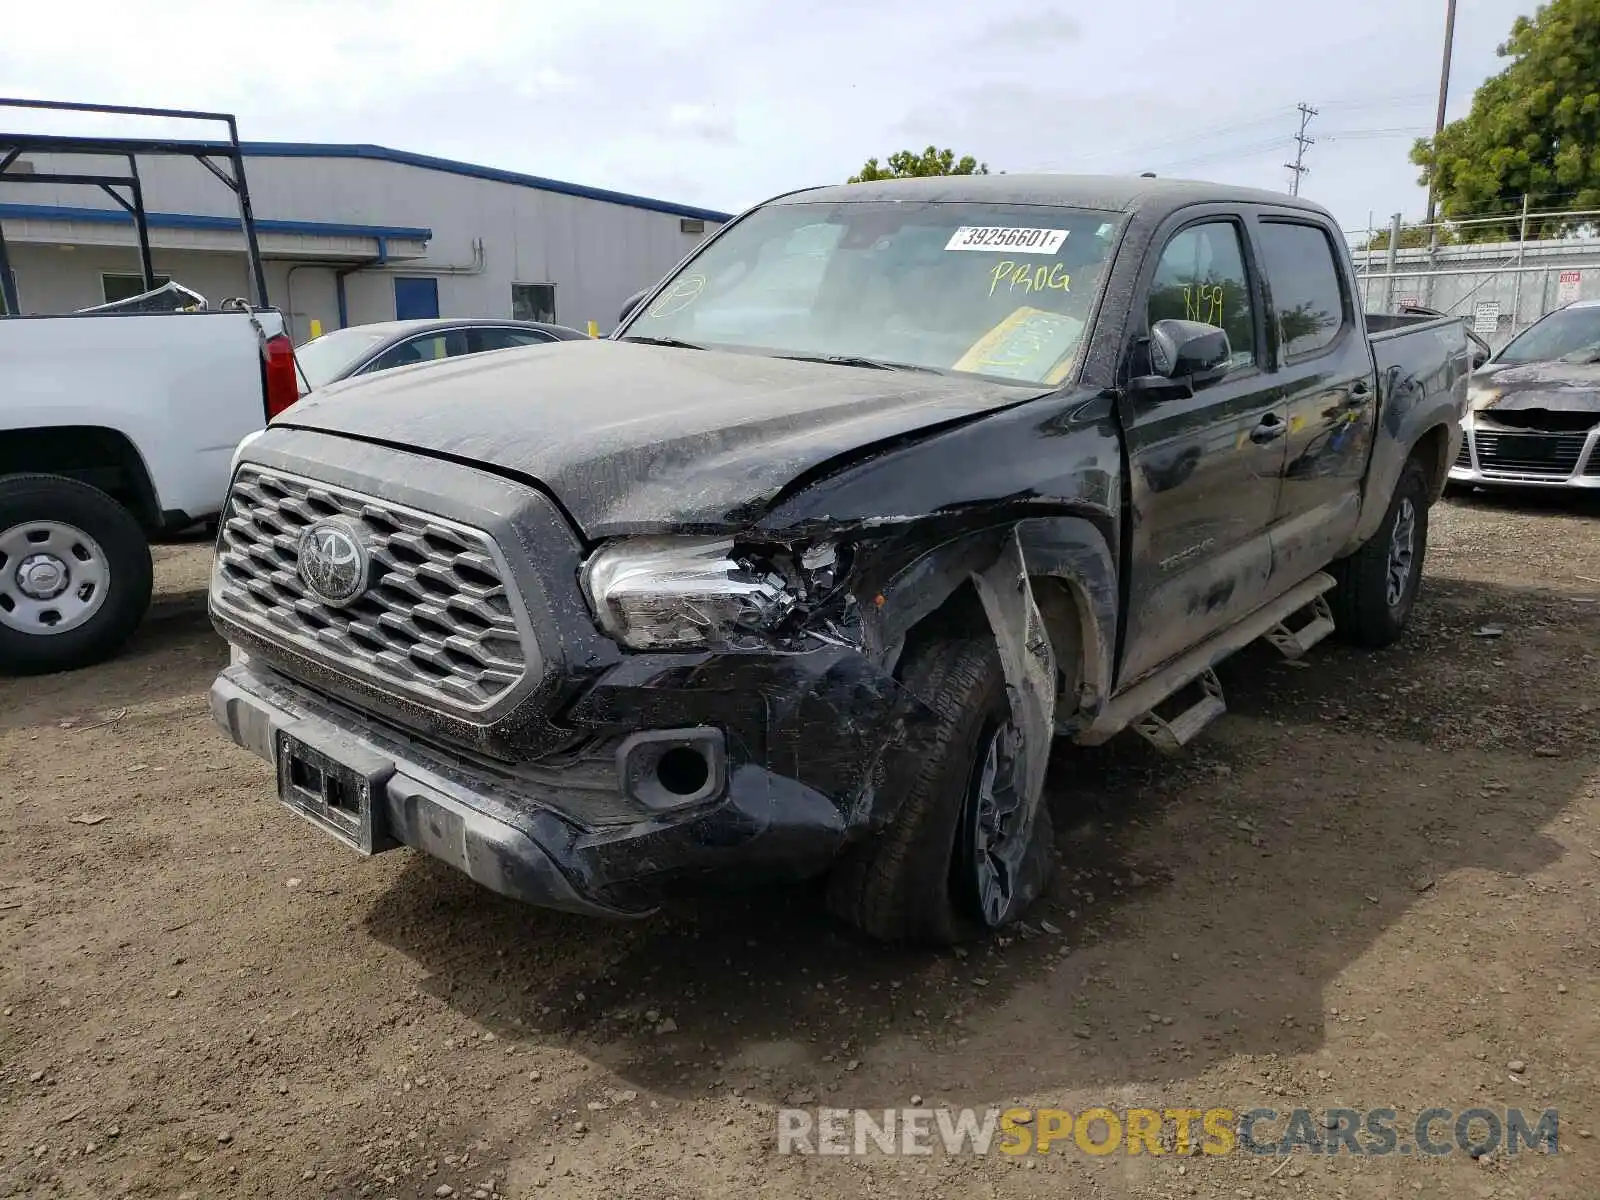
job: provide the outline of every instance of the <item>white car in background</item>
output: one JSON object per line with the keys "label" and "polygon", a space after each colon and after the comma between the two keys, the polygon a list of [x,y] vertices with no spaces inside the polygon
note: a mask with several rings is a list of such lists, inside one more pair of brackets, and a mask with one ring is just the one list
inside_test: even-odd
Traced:
{"label": "white car in background", "polygon": [[1454,485],[1600,489],[1600,300],[1578,300],[1541,318],[1508,343],[1472,376],[1462,446],[1448,476]]}

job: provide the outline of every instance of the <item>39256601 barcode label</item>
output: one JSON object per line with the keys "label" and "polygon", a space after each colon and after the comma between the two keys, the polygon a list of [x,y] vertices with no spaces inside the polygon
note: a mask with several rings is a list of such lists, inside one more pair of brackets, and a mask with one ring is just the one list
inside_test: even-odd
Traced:
{"label": "39256601 barcode label", "polygon": [[976,227],[964,226],[956,229],[945,246],[946,250],[984,251],[1052,255],[1058,251],[1068,235],[1069,230],[1016,227]]}

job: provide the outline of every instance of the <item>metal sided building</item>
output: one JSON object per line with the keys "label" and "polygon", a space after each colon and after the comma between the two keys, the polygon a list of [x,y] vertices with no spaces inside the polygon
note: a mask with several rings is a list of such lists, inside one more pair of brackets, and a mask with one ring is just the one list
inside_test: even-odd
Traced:
{"label": "metal sided building", "polygon": [[[716,211],[371,145],[245,143],[243,147],[271,300],[286,313],[296,342],[344,325],[434,315],[526,318],[610,330],[626,297],[662,275],[730,216]],[[61,313],[120,299],[142,290],[133,219],[99,189],[78,185],[8,184],[0,177],[0,212],[22,313]],[[251,296],[234,197],[191,158],[139,158],[157,282],[173,279],[217,303],[230,296]],[[30,154],[10,164],[5,174],[81,169],[92,162],[58,154]]]}

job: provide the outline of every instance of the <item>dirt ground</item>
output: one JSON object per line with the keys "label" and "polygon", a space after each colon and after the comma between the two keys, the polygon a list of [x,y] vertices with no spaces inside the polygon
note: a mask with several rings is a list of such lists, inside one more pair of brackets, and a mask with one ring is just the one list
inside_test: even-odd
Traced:
{"label": "dirt ground", "polygon": [[[516,906],[406,849],[363,862],[278,806],[267,769],[212,728],[204,691],[227,655],[203,617],[204,546],[161,550],[159,607],[127,655],[98,670],[0,685],[0,1194],[51,1197],[845,1197],[1594,1197],[1600,1181],[1600,896],[1600,504],[1523,496],[1448,501],[1436,509],[1427,581],[1409,635],[1379,655],[1321,646],[1298,668],[1254,647],[1224,671],[1231,713],[1175,761],[1129,737],[1094,752],[1062,748],[1051,775],[1061,863],[1050,892],[1021,934],[960,953],[914,954],[869,945],[822,916],[806,890],[684,904],[645,924],[611,925]],[[1171,1106],[1560,1109],[1560,1152],[1442,1158],[1091,1156],[794,1157],[776,1154],[776,1105],[900,1106]]]}

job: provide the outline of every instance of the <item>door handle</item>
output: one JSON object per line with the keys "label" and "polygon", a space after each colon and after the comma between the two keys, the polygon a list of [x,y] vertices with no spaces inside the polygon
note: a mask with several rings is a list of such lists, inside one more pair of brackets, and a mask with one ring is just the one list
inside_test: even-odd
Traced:
{"label": "door handle", "polygon": [[1260,422],[1250,433],[1250,440],[1258,445],[1267,444],[1281,437],[1287,432],[1288,426],[1281,416],[1275,413],[1269,413],[1262,417]]}

